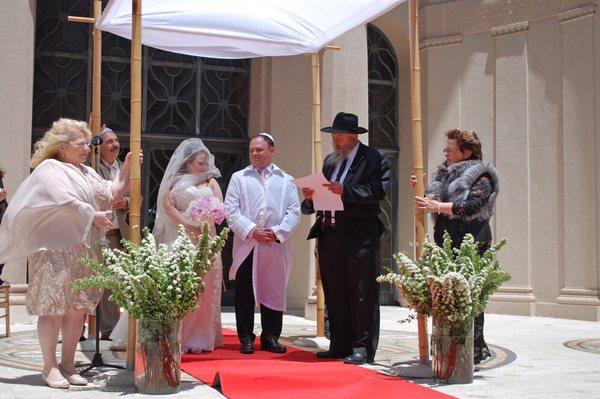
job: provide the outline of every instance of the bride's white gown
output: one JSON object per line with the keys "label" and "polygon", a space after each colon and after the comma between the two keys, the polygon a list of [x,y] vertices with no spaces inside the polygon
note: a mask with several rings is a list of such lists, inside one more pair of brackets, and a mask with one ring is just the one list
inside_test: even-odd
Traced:
{"label": "bride's white gown", "polygon": [[[215,348],[223,345],[221,325],[221,298],[222,276],[222,264],[221,257],[219,256],[214,260],[212,269],[204,276],[204,290],[198,300],[198,307],[183,319],[181,330],[181,339],[182,351],[200,352],[205,351],[211,351]],[[213,192],[210,187],[200,187],[191,186],[182,191],[171,191],[171,198],[178,210],[183,214],[192,201],[203,196],[212,196]],[[177,230],[168,233],[164,243],[170,244],[177,238]],[[211,228],[212,234],[216,234],[214,223]]]}
{"label": "bride's white gown", "polygon": [[[219,256],[213,261],[213,267],[204,278],[204,290],[198,300],[198,307],[183,319],[181,331],[181,343],[183,352],[192,352],[211,351],[215,348],[223,345],[221,325],[221,301],[222,267],[221,257]],[[214,192],[208,187],[200,187],[190,186],[182,191],[177,190],[171,192],[171,198],[178,210],[183,214],[192,201],[203,196],[212,196]],[[110,336],[112,340],[112,349],[124,349],[127,341],[128,319],[128,313],[124,311]],[[163,242],[170,245],[174,242],[178,234],[177,227],[172,223],[167,225]],[[215,226],[213,224],[211,233],[216,234]]]}

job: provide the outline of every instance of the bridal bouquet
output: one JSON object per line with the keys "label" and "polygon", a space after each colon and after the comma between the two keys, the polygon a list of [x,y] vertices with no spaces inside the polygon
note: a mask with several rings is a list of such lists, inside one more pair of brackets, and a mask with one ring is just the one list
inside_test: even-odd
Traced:
{"label": "bridal bouquet", "polygon": [[213,196],[203,196],[191,202],[185,213],[185,217],[194,225],[200,227],[204,222],[208,221],[220,225],[227,216],[227,212],[224,203]]}

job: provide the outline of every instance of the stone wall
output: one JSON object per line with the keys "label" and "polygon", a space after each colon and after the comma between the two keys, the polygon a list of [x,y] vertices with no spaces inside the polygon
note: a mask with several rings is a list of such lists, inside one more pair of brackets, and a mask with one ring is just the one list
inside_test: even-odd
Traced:
{"label": "stone wall", "polygon": [[[29,174],[29,163],[31,143],[31,119],[33,84],[34,54],[35,10],[35,0],[16,0],[3,3],[0,15],[0,81],[0,91],[2,98],[0,102],[0,119],[2,123],[2,133],[0,133],[0,166],[7,172],[3,183],[9,192],[8,201],[21,183]],[[11,302],[16,303],[23,303],[26,289],[26,262],[12,262],[5,266],[2,277],[10,282],[12,291]]]}
{"label": "stone wall", "polygon": [[493,227],[494,238],[507,237],[509,243],[501,255],[502,266],[513,276],[492,299],[487,311],[503,313],[600,320],[598,243],[600,239],[598,228],[600,175],[599,153],[600,109],[600,18],[596,4],[583,1],[510,0],[488,1],[462,0],[421,8],[421,47],[425,80],[423,109],[428,139],[428,167],[430,174],[442,158],[443,132],[453,127],[474,129],[482,140],[485,158],[494,162],[500,172],[501,186]]}

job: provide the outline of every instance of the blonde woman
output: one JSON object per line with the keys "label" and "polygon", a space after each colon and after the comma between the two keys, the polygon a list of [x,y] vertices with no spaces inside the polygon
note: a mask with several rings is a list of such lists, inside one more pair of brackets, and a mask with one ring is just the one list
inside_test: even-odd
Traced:
{"label": "blonde woman", "polygon": [[[51,388],[67,388],[71,385],[86,385],[87,381],[76,372],[74,357],[86,313],[93,313],[103,290],[72,291],[70,284],[73,280],[94,275],[92,270],[79,262],[82,257],[100,257],[99,241],[106,230],[113,227],[110,217],[112,199],[126,194],[129,179],[131,154],[127,155],[120,176],[113,182],[102,179],[94,170],[84,164],[90,152],[89,142],[92,135],[85,122],[68,119],[61,119],[53,123],[52,127],[36,145],[30,165],[34,170],[16,191],[0,225],[0,263],[29,257],[29,282],[26,303],[29,314],[38,316],[37,332],[44,360],[42,379]],[[56,361],[56,348],[59,331],[62,335],[61,364]]]}

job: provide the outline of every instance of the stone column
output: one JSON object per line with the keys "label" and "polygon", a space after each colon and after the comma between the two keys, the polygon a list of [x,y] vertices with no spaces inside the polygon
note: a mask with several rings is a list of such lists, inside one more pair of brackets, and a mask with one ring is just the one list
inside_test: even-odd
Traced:
{"label": "stone column", "polygon": [[[9,192],[8,201],[20,184],[29,174],[29,162],[31,146],[32,103],[34,60],[36,4],[34,0],[16,0],[3,3],[0,15],[0,55],[0,92],[2,96],[0,103],[0,119],[2,123],[2,134],[0,134],[0,165],[6,172],[4,184]],[[2,278],[11,282],[11,303],[23,303],[26,290],[26,261],[8,263],[3,270]]]}

